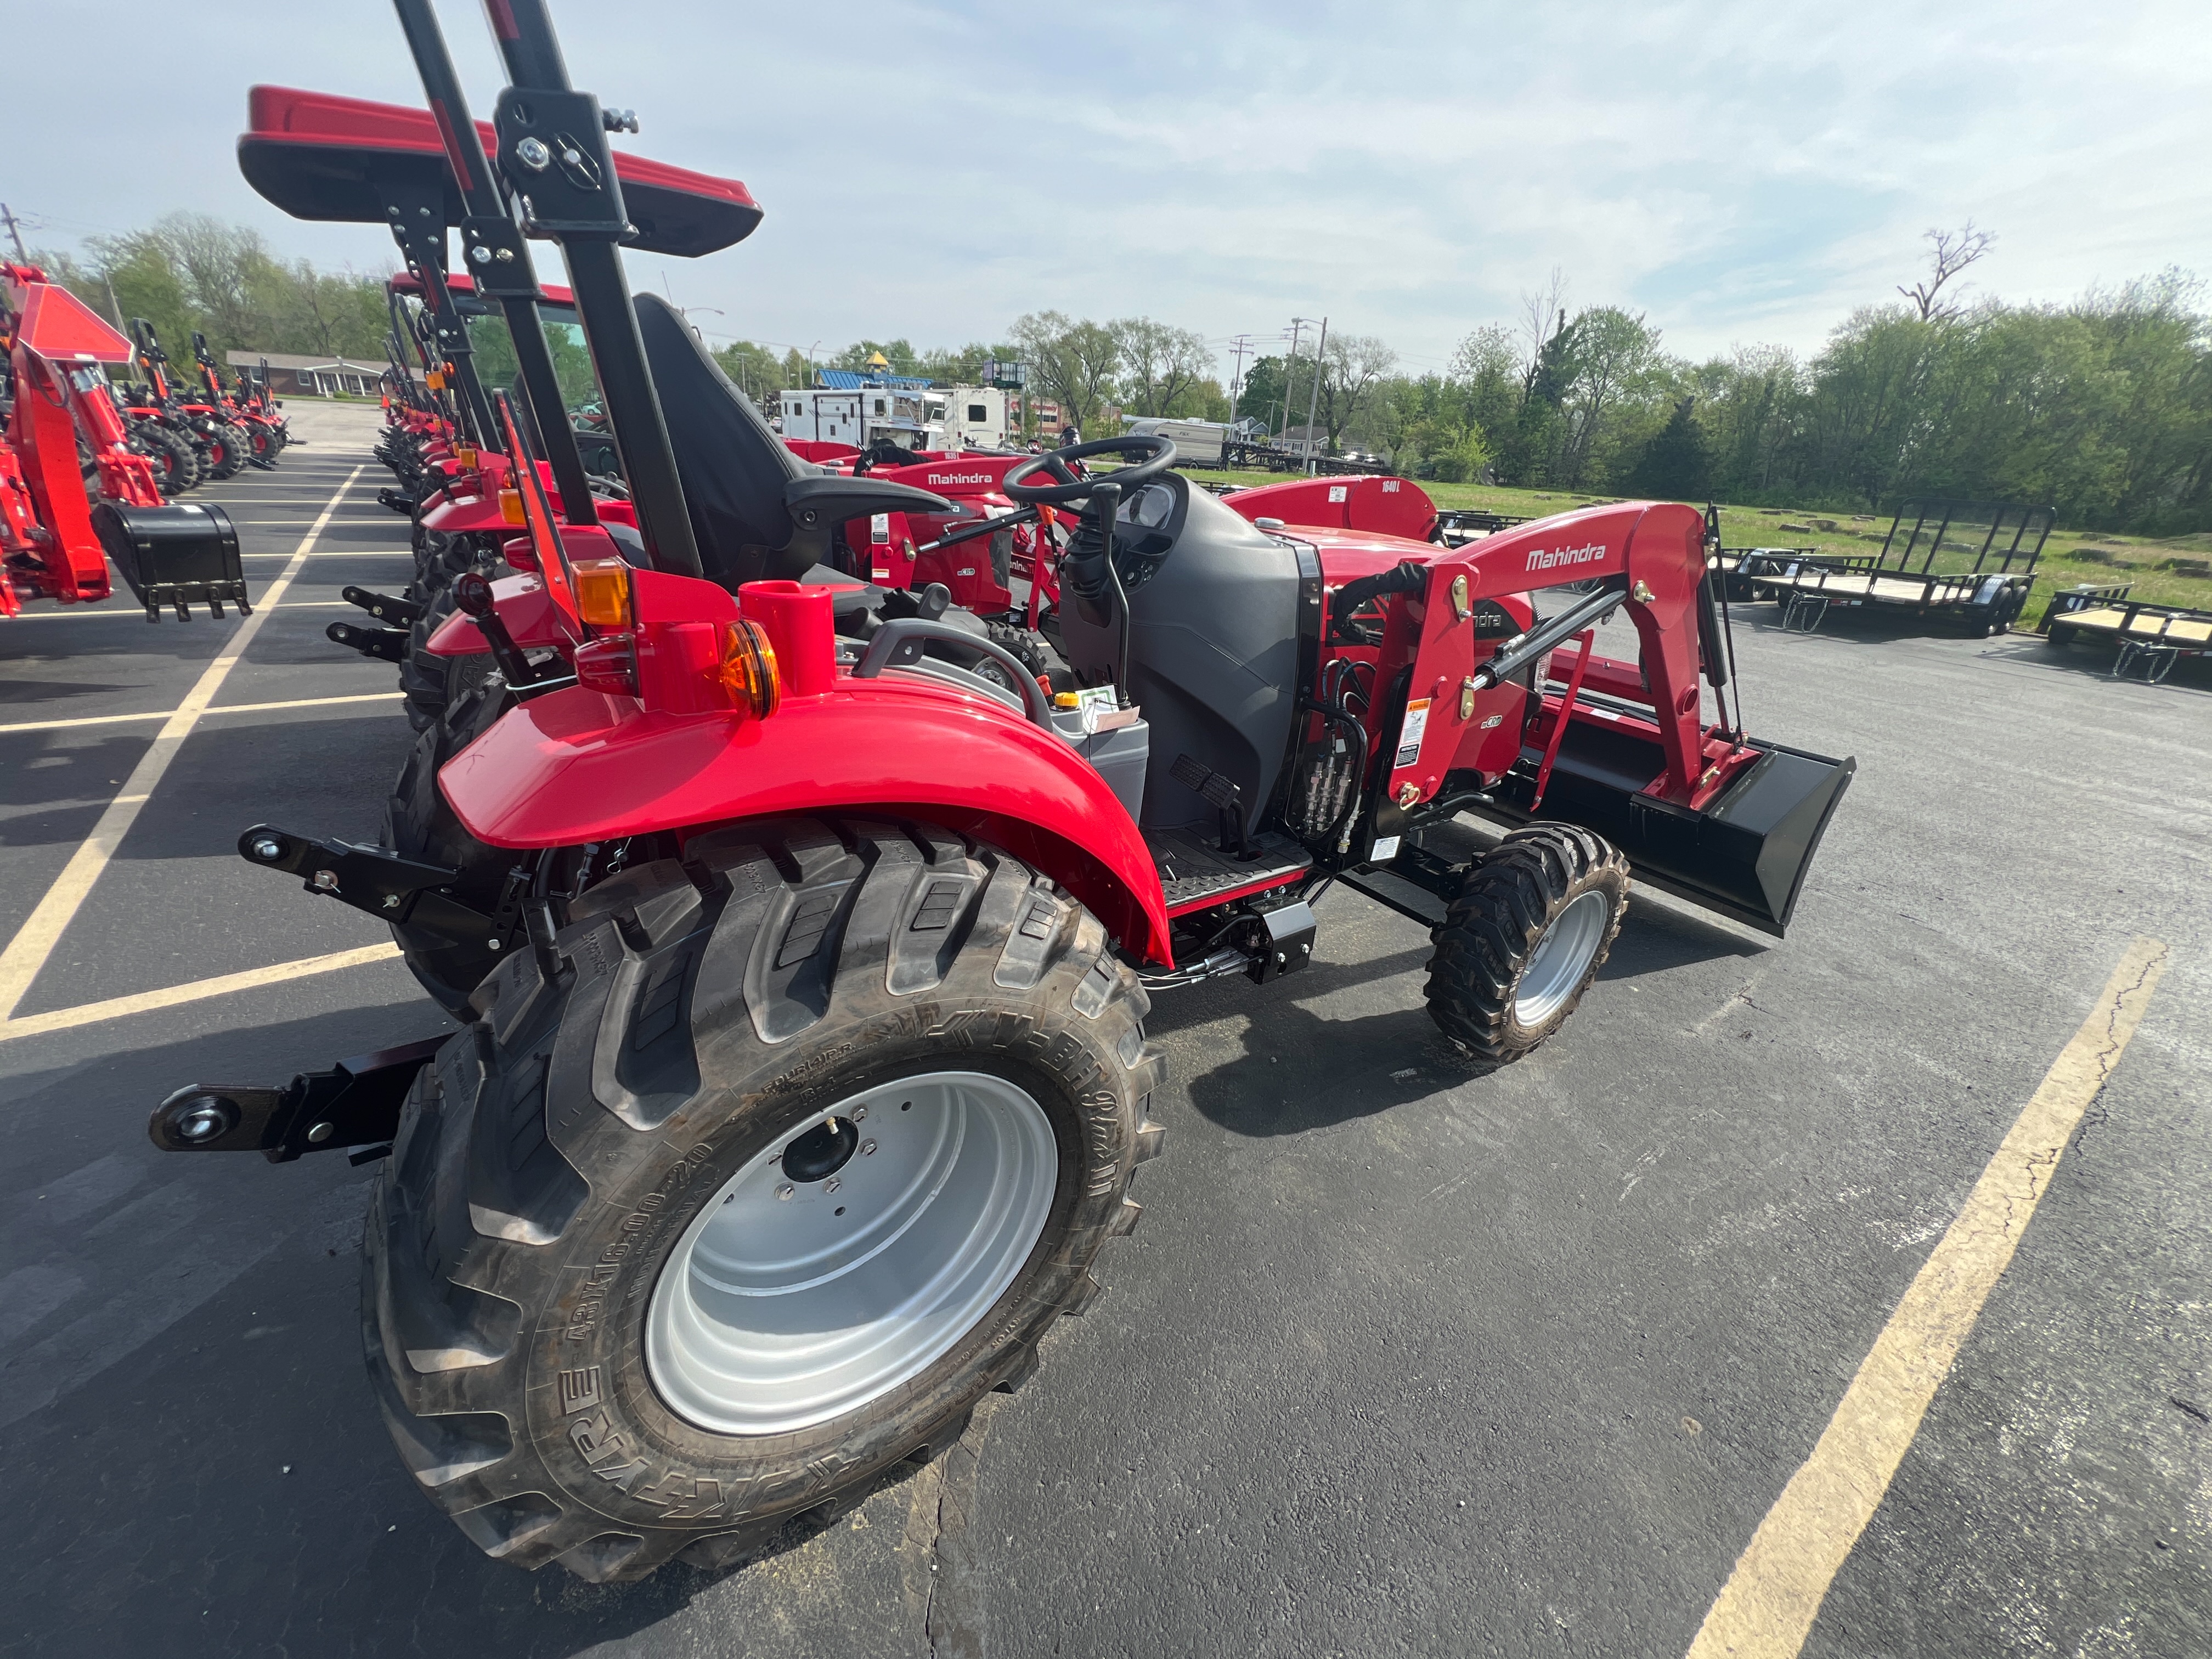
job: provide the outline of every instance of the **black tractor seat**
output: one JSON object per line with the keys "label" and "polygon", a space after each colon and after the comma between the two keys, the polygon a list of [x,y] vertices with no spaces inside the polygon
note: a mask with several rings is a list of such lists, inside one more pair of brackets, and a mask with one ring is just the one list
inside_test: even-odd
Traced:
{"label": "black tractor seat", "polygon": [[745,582],[763,580],[816,580],[815,569],[830,562],[836,526],[854,519],[890,511],[950,514],[952,503],[921,489],[872,478],[826,474],[798,459],[772,431],[749,398],[728,379],[677,309],[657,295],[640,294],[634,304],[646,353],[659,395],[706,575],[732,591]]}

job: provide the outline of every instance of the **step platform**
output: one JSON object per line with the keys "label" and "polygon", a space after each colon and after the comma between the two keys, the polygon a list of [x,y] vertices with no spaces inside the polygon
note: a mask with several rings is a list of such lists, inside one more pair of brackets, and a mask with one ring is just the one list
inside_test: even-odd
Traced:
{"label": "step platform", "polygon": [[1266,832],[1251,839],[1255,857],[1249,860],[1220,849],[1216,838],[1190,829],[1146,830],[1145,837],[1161,881],[1170,917],[1200,909],[1237,896],[1282,885],[1311,867],[1312,859],[1300,845],[1286,836]]}

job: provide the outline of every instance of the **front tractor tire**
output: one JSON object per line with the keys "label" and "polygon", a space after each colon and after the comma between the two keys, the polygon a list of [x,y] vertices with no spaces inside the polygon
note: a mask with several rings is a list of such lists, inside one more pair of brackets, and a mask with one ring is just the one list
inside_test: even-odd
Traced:
{"label": "front tractor tire", "polygon": [[363,1314],[368,1370],[398,1450],[424,1491],[487,1553],[529,1569],[556,1562],[592,1582],[637,1579],[671,1559],[729,1565],[855,1503],[888,1471],[950,1445],[983,1395],[1026,1378],[1044,1332],[1095,1294],[1094,1260],[1136,1220],[1129,1180],[1161,1138],[1145,1110],[1163,1066],[1143,1036],[1144,991],[1109,951],[1103,927],[1063,891],[1009,855],[923,825],[798,819],[724,830],[589,890],[557,939],[557,975],[519,952],[479,988],[477,1017],[420,1075],[374,1195],[364,1241]]}
{"label": "front tractor tire", "polygon": [[1514,831],[1471,868],[1434,935],[1435,951],[1425,994],[1431,1014],[1449,1038],[1472,1057],[1492,1067],[1518,1060],[1554,1033],[1573,1012],[1605,961],[1625,914],[1629,886],[1629,869],[1624,856],[1601,837],[1572,826],[1538,823]]}

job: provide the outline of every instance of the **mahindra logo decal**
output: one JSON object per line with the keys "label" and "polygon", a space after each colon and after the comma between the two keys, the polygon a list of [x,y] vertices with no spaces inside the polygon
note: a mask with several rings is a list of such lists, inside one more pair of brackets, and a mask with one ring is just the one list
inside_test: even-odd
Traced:
{"label": "mahindra logo decal", "polygon": [[1603,558],[1608,551],[1603,544],[1594,544],[1579,547],[1532,550],[1528,556],[1525,570],[1531,572],[1549,569],[1561,566],[1593,562]]}
{"label": "mahindra logo decal", "polygon": [[988,483],[995,481],[989,473],[978,472],[969,474],[939,475],[934,474],[927,475],[927,483],[934,485],[972,483]]}

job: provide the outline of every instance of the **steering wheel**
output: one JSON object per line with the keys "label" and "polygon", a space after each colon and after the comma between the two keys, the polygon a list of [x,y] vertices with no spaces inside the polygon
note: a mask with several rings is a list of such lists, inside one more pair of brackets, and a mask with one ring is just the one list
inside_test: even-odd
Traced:
{"label": "steering wheel", "polygon": [[[1103,482],[1121,485],[1125,493],[1170,468],[1177,452],[1172,440],[1162,435],[1152,434],[1104,439],[1047,452],[1023,461],[1005,474],[1000,487],[1006,497],[1025,504],[1061,506],[1085,499]],[[1099,477],[1076,478],[1065,463],[1103,453],[1128,454],[1133,451],[1143,456],[1138,462]],[[1040,471],[1048,471],[1062,482],[1055,485],[1033,485],[1021,482]]]}

